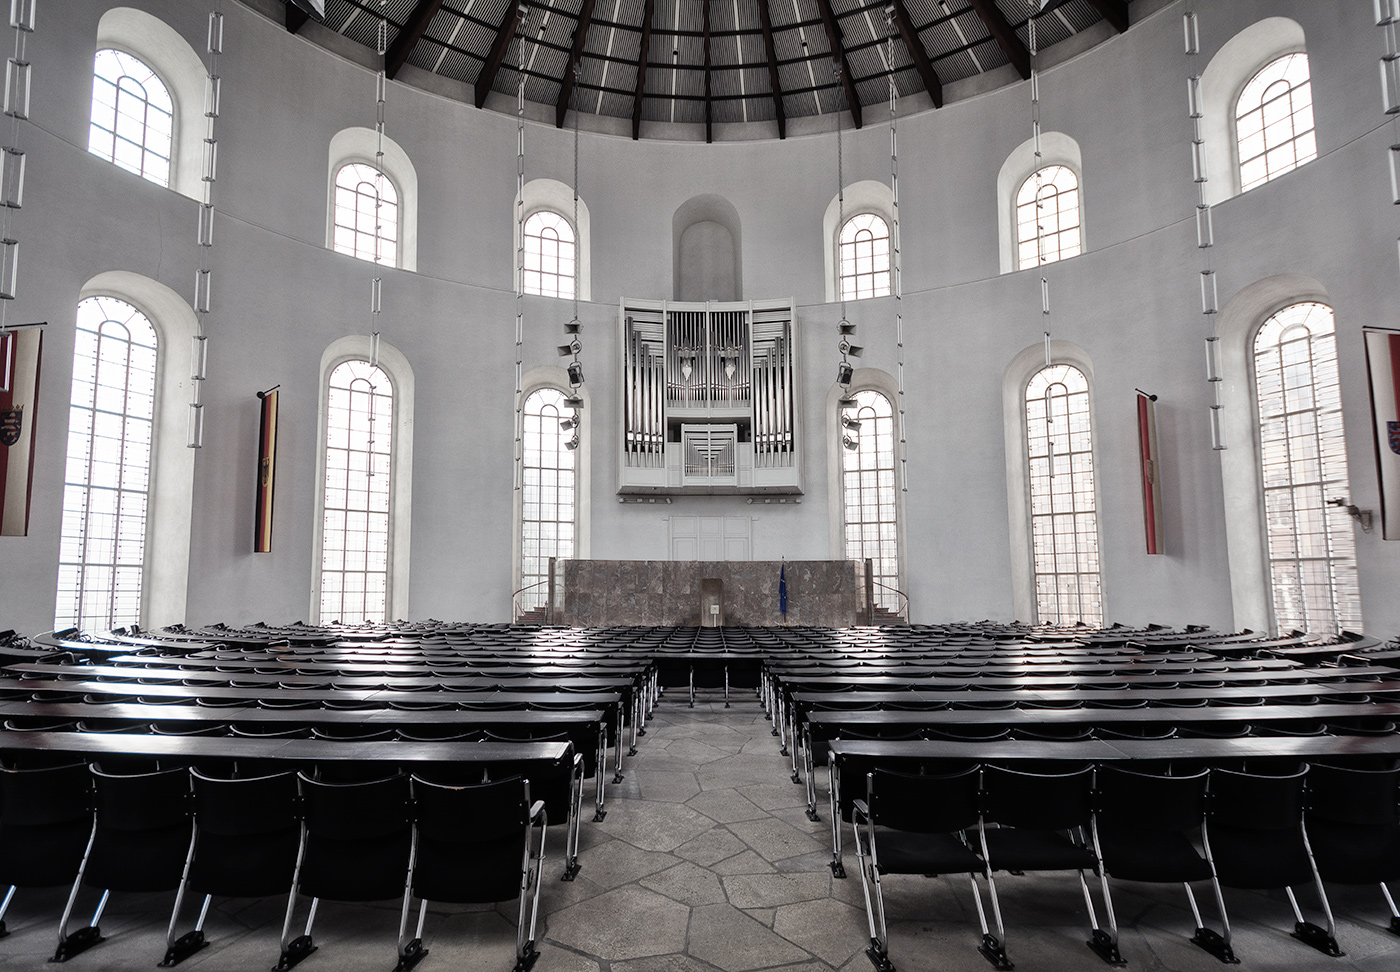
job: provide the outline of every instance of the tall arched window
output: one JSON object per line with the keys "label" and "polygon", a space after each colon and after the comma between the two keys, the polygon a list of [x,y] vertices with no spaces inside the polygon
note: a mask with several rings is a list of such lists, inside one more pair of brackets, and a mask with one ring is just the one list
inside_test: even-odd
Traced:
{"label": "tall arched window", "polygon": [[841,410],[843,466],[842,483],[846,557],[855,560],[872,559],[876,605],[890,611],[898,611],[901,606],[898,538],[894,414],[890,400],[879,391],[866,389],[850,395],[856,404]]}
{"label": "tall arched window", "polygon": [[170,182],[174,106],[166,86],[148,65],[132,55],[113,49],[97,50],[94,65],[94,80],[89,142],[90,152],[163,187]]}
{"label": "tall arched window", "polygon": [[848,219],[841,229],[839,243],[839,290],[841,299],[858,299],[886,296],[891,293],[891,245],[889,224],[879,215],[874,213],[860,213]]}
{"label": "tall arched window", "polygon": [[1088,381],[1083,372],[1069,364],[1054,364],[1041,369],[1030,380],[1025,391],[1025,412],[1028,452],[1030,515],[1037,622],[1052,624],[1102,624],[1103,615],[1090,408]]}
{"label": "tall arched window", "polygon": [[1308,302],[1289,305],[1266,320],[1254,338],[1253,354],[1268,557],[1276,629],[1334,633],[1342,629],[1362,630],[1354,535],[1348,512],[1327,501],[1350,496],[1332,310],[1322,303]]}
{"label": "tall arched window", "polygon": [[1241,191],[1247,191],[1315,159],[1317,154],[1308,60],[1306,53],[1292,53],[1274,60],[1261,69],[1244,87],[1236,104],[1235,112]]}
{"label": "tall arched window", "polygon": [[1065,165],[1051,165],[1040,168],[1021,184],[1016,198],[1017,252],[1017,269],[1030,268],[1080,255],[1081,249],[1079,183],[1074,171]]}
{"label": "tall arched window", "polygon": [[572,299],[575,293],[576,279],[576,258],[574,230],[568,221],[558,213],[547,210],[539,210],[527,217],[524,224],[524,239],[523,292],[527,294]]}
{"label": "tall arched window", "polygon": [[338,252],[386,266],[398,266],[398,193],[392,181],[373,166],[363,163],[350,163],[341,167],[336,173],[333,238],[333,248]]}
{"label": "tall arched window", "polygon": [[151,322],[133,306],[111,297],[89,297],[78,304],[54,628],[80,627],[104,630],[141,621],[142,587],[155,408],[157,337]]}
{"label": "tall arched window", "polygon": [[394,390],[387,373],[364,360],[348,360],[336,366],[330,375],[326,410],[326,441],[320,588],[320,622],[384,620],[389,602],[390,552],[390,516]]}
{"label": "tall arched window", "polygon": [[[565,392],[547,386],[528,394],[523,411],[523,450],[521,524],[521,587],[525,588],[520,597],[522,608],[528,611],[545,606],[547,599],[548,562],[550,558],[568,559],[574,556],[576,516],[575,457],[580,435],[573,422],[574,412],[564,406]],[[571,423],[568,430],[561,426],[566,420]]]}

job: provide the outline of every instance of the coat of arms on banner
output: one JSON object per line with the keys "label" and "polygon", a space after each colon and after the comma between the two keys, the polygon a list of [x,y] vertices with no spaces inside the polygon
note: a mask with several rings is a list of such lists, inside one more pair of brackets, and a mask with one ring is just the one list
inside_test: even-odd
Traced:
{"label": "coat of arms on banner", "polygon": [[[0,442],[7,446],[15,446],[19,440],[22,430],[23,406],[0,411]],[[1397,438],[1397,433],[1392,432],[1392,446],[1394,449]]]}
{"label": "coat of arms on banner", "polygon": [[1394,421],[1387,421],[1388,442],[1389,447],[1393,453],[1400,454],[1400,422]]}

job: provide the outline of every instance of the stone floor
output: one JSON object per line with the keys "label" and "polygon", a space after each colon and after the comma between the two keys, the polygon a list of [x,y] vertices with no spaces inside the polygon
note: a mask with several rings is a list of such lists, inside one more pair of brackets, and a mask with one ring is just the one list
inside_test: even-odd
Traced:
{"label": "stone floor", "polygon": [[[692,711],[673,696],[660,703],[621,786],[609,787],[607,820],[583,825],[583,869],[576,882],[559,882],[562,828],[552,829],[541,908],[539,972],[867,972],[871,967],[863,952],[868,935],[858,874],[849,858],[847,880],[831,877],[827,822],[809,823],[804,814],[804,788],[793,784],[758,704],[747,699],[730,709],[703,700]],[[1384,903],[1376,889],[1337,889],[1333,897],[1345,958],[1327,958],[1287,936],[1291,916],[1283,895],[1227,892],[1243,967],[1262,970],[1399,970],[1400,939],[1384,930]],[[991,967],[978,955],[976,916],[966,879],[887,878],[892,961],[901,972],[983,972]],[[1010,956],[1019,969],[1064,972],[1104,967],[1087,948],[1082,898],[1071,875],[1051,875],[1000,879]],[[1191,920],[1179,889],[1120,885],[1114,891],[1128,967],[1145,970],[1214,970],[1222,966],[1187,941]],[[514,955],[514,905],[430,909],[425,935],[430,951],[420,970],[508,970]],[[398,904],[346,905],[324,903],[314,931],[319,950],[300,966],[308,972],[393,968]],[[189,969],[266,970],[277,958],[282,901],[217,902],[205,927],[213,944],[183,964]],[[149,969],[161,958],[170,895],[116,895],[101,925],[107,941],[71,961],[73,969]],[[18,893],[7,920],[12,935],[0,941],[0,969],[40,969],[52,951],[63,891]],[[819,796],[825,800],[824,773],[818,772]]]}

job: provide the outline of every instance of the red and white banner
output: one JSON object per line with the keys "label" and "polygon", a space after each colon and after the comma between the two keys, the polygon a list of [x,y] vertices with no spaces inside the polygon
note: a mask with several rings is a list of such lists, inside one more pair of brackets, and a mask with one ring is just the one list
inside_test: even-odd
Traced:
{"label": "red and white banner", "polygon": [[1162,539],[1163,533],[1157,435],[1155,415],[1155,398],[1139,391],[1137,395],[1137,417],[1140,447],[1140,467],[1142,487],[1146,548],[1148,554],[1163,554]]}
{"label": "red and white banner", "polygon": [[0,332],[0,536],[27,536],[35,447],[34,425],[39,386],[42,330],[34,329]]}
{"label": "red and white banner", "polygon": [[1375,433],[1383,536],[1386,540],[1400,540],[1400,331],[1365,330],[1365,337],[1368,367],[1370,377],[1372,410]]}

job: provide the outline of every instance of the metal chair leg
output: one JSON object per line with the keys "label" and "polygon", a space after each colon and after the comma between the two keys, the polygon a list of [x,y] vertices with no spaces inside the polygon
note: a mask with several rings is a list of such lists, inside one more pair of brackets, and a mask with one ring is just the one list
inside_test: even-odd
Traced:
{"label": "metal chair leg", "polygon": [[63,962],[88,949],[102,940],[98,920],[107,898],[105,890],[91,925],[70,934],[66,931],[82,882],[96,833],[96,822],[94,817],[93,828],[91,832],[61,918],[57,946],[52,962]]}

